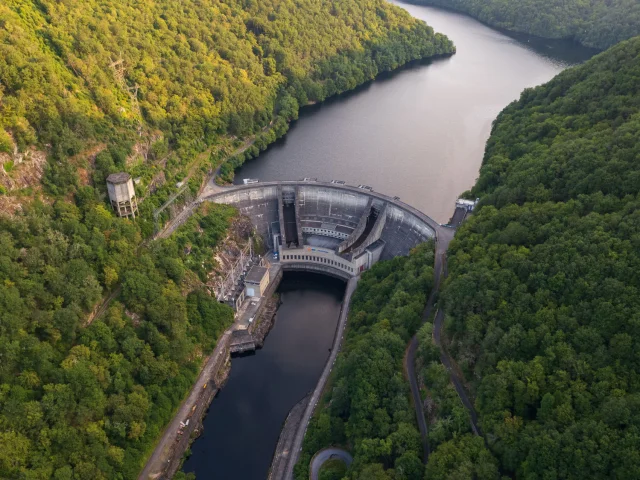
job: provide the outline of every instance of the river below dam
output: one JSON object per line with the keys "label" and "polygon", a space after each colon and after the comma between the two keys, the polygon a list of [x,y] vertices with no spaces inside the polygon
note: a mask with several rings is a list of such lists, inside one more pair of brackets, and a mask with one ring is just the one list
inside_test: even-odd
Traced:
{"label": "river below dam", "polygon": [[184,464],[184,472],[195,472],[198,480],[213,479],[265,479],[267,474],[283,423],[292,407],[314,388],[328,358],[340,312],[345,283],[339,280],[315,274],[289,272],[285,274],[278,290],[281,301],[273,327],[266,340],[264,347],[254,354],[232,358],[232,367],[228,381],[213,401],[203,424],[205,433],[192,444],[192,455]]}
{"label": "river below dam", "polygon": [[[505,35],[463,15],[439,9],[394,2],[454,41],[458,52],[450,58],[415,63],[320,105],[305,108],[287,135],[256,159],[245,164],[236,174],[238,184],[245,178],[257,178],[261,180],[295,180],[307,177],[344,180],[353,185],[366,184],[383,193],[396,196],[444,224],[453,213],[455,199],[475,183],[492,122],[503,108],[518,97],[522,89],[544,83],[568,66],[588,59],[595,52],[567,42],[548,41],[525,36]],[[328,357],[339,314],[344,288],[341,282],[325,277],[287,273],[279,289],[282,301],[275,324],[263,348],[254,355],[233,358],[229,381],[212,403],[204,424],[204,433],[192,446],[192,455],[184,464],[184,472],[195,472],[199,480],[212,479],[265,480],[282,425],[289,411],[315,384]]]}

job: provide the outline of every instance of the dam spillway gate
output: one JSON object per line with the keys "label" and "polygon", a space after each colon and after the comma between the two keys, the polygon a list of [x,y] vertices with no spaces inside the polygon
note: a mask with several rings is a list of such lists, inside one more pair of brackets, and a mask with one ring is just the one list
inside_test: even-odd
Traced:
{"label": "dam spillway gate", "polygon": [[398,197],[389,197],[364,186],[356,187],[347,185],[341,182],[303,181],[262,182],[221,188],[200,200],[232,205],[249,218],[270,249],[276,254],[284,270],[298,270],[319,272],[346,279],[350,278],[369,268],[380,259],[386,260],[396,256],[405,255],[418,244],[435,238],[441,226],[427,215],[400,201]]}

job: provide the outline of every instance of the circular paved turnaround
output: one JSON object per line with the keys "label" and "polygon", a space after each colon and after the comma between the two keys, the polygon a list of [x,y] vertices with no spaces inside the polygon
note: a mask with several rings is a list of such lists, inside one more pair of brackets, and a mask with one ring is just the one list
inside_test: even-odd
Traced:
{"label": "circular paved turnaround", "polygon": [[319,471],[322,465],[328,460],[337,459],[341,460],[348,466],[352,463],[353,459],[351,455],[347,451],[337,448],[327,448],[317,452],[312,459],[310,466],[310,480],[318,480]]}

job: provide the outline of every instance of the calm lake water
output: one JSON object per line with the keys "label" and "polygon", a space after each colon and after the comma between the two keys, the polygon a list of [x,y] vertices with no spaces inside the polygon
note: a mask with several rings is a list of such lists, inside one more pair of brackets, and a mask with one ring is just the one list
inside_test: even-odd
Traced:
{"label": "calm lake water", "polygon": [[204,422],[204,434],[192,444],[192,455],[184,464],[184,472],[195,472],[198,480],[265,479],[269,468],[282,425],[290,409],[310,391],[314,388],[328,358],[339,316],[345,284],[338,280],[318,275],[299,273],[286,273],[279,288],[282,303],[278,310],[274,327],[269,334],[263,348],[252,355],[232,358],[232,369],[227,383],[213,401]]}
{"label": "calm lake water", "polygon": [[383,193],[400,196],[402,200],[423,211],[441,223],[447,222],[453,212],[455,199],[475,183],[492,122],[503,108],[518,97],[523,89],[545,83],[566,67],[589,58],[595,51],[565,42],[548,41],[524,36],[507,36],[466,16],[434,8],[394,2],[447,36],[456,43],[457,53],[446,59],[414,64],[321,105],[305,108],[287,135],[256,159],[245,164],[236,174],[236,181],[241,183],[243,178],[257,178],[261,180],[292,180],[310,177],[326,180],[340,179],[352,184],[366,184]]}
{"label": "calm lake water", "polygon": [[[398,3],[416,17],[421,18],[454,41],[459,51],[451,58],[428,62],[419,62],[321,105],[306,108],[285,138],[239,170],[236,179],[284,180],[310,177],[345,180],[352,184],[367,184],[384,193],[396,195],[441,222],[446,222],[452,213],[455,200],[461,192],[471,187],[476,179],[493,119],[509,103],[517,98],[523,89],[546,82],[566,67],[589,58],[595,52],[571,44],[503,34],[462,15],[437,9]],[[291,407],[314,387],[328,356],[339,314],[344,285],[326,277],[286,274],[280,289],[283,303],[278,311],[276,323],[263,348],[254,355],[233,359],[230,380],[213,402],[204,424],[206,433],[191,446],[193,454],[185,464],[184,471],[195,471],[199,480],[212,479],[264,480],[266,476],[282,425]]]}

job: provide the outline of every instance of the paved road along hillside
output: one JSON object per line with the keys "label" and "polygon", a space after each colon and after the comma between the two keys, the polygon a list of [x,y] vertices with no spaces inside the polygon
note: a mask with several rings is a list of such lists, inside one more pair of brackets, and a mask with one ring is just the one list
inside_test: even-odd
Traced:
{"label": "paved road along hillside", "polygon": [[233,325],[221,335],[212,354],[208,357],[202,370],[188,397],[182,403],[178,409],[172,420],[165,429],[159,440],[157,445],[137,480],[148,480],[157,478],[163,472],[165,467],[164,463],[168,456],[172,445],[177,437],[181,426],[181,422],[187,418],[195,405],[202,401],[202,392],[205,385],[211,382],[213,375],[213,368],[218,360],[219,356],[225,354],[226,344],[233,328]]}
{"label": "paved road along hillside", "polygon": [[[410,341],[404,360],[404,366],[406,374],[410,384],[413,402],[416,413],[416,417],[423,444],[423,463],[427,463],[430,451],[428,441],[428,429],[425,418],[415,368],[415,357],[418,345],[417,333]],[[449,244],[455,233],[455,229],[440,227],[438,233],[436,240],[436,246],[434,270],[434,284],[425,308],[422,319],[422,323],[426,322],[431,314],[432,309],[436,294],[439,288],[442,274],[446,264],[446,253]]]}

